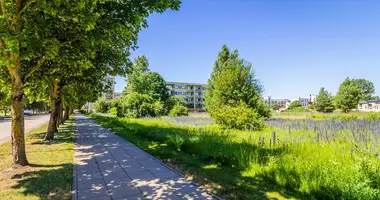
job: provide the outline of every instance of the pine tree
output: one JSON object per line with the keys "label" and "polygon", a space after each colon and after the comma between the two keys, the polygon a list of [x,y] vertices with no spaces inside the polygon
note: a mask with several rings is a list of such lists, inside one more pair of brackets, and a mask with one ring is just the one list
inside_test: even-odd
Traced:
{"label": "pine tree", "polygon": [[331,94],[327,93],[329,92],[325,90],[326,89],[322,87],[314,104],[314,108],[317,110],[315,111],[327,113],[328,112],[333,112],[334,108],[332,99]]}
{"label": "pine tree", "polygon": [[[263,89],[262,88],[251,69],[252,64],[240,58],[237,49],[231,53],[226,45],[224,45],[215,63],[213,71],[209,80],[205,97],[205,106],[211,117],[212,117],[218,122],[231,122],[231,123],[239,121],[239,119],[233,120],[225,120],[221,118],[234,117],[230,115],[228,116],[222,114],[229,109],[241,109],[242,112],[250,116],[257,116],[257,119],[250,119],[253,120],[261,120],[262,118],[269,117],[270,113],[270,108],[263,103],[261,97]],[[231,127],[240,128],[243,126],[241,125],[235,127],[234,124],[223,124]],[[252,129],[251,125],[256,123],[246,124]],[[248,112],[242,111],[249,108]],[[247,123],[249,121],[243,120]]]}

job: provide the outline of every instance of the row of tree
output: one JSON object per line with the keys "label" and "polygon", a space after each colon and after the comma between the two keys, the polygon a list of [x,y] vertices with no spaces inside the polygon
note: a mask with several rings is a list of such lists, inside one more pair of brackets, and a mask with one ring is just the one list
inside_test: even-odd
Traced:
{"label": "row of tree", "polygon": [[359,101],[363,101],[374,100],[378,99],[380,97],[373,96],[375,92],[375,88],[373,83],[367,80],[363,79],[354,79],[346,78],[341,84],[338,91],[336,96],[332,96],[325,88],[321,88],[319,93],[313,106],[316,111],[321,112],[332,112],[336,109],[340,109],[342,111],[346,113],[351,111],[353,109],[357,109]]}
{"label": "row of tree", "polygon": [[[137,38],[139,31],[147,26],[146,18],[153,12],[164,12],[167,8],[178,9],[180,4],[180,0],[146,0],[132,1],[122,0],[118,1],[110,0],[78,0],[74,3],[70,1],[54,0],[49,1],[39,0],[32,1],[26,0],[19,0],[11,1],[1,0],[0,31],[0,77],[1,91],[9,92],[12,112],[11,116],[12,124],[11,132],[13,161],[14,166],[28,164],[25,151],[24,132],[24,101],[26,97],[33,102],[49,98],[51,109],[51,116],[45,139],[52,140],[59,124],[60,119],[68,118],[68,114],[75,108],[80,107],[85,101],[95,101],[104,88],[105,81],[104,77],[109,74],[113,75],[125,73],[131,64],[128,58],[131,49],[136,48]],[[63,109],[67,114],[63,116]]]}

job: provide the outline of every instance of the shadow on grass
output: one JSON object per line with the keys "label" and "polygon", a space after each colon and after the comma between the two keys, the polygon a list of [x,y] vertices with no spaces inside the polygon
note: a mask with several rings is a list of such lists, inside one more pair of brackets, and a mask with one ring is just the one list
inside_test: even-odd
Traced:
{"label": "shadow on grass", "polygon": [[72,182],[72,176],[73,164],[62,164],[60,165],[29,165],[35,167],[44,167],[44,170],[32,171],[14,175],[11,179],[17,179],[17,184],[11,188],[18,189],[22,189],[24,195],[33,195],[38,196],[42,199],[70,199],[70,194]]}
{"label": "shadow on grass", "polygon": [[69,143],[73,141],[75,136],[73,135],[75,134],[71,134],[73,130],[72,129],[69,125],[66,126],[58,129],[60,130],[54,134],[54,140],[49,141],[45,141],[44,139],[46,134],[46,132],[42,132],[29,135],[28,138],[31,139],[40,140],[30,143],[33,145],[46,145],[62,143]]}

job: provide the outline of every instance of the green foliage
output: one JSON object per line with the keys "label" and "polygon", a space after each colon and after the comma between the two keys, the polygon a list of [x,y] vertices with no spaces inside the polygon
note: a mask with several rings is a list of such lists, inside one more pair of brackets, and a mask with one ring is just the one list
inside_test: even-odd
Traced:
{"label": "green foliage", "polygon": [[165,106],[168,111],[172,110],[176,104],[177,105],[185,106],[185,102],[186,103],[183,98],[182,98],[175,96],[170,96],[166,102]]}
{"label": "green foliage", "polygon": [[107,111],[108,114],[117,115],[117,107],[113,107]]}
{"label": "green foliage", "polygon": [[154,103],[155,103],[154,99],[150,96],[146,94],[134,93],[130,93],[119,101],[118,105],[117,114],[118,117],[140,118],[143,117],[153,117],[157,115],[156,110]]}
{"label": "green foliage", "polygon": [[330,93],[328,93],[328,91],[324,90],[326,89],[322,87],[318,95],[314,104],[314,109],[315,107],[316,111],[325,113],[332,112],[334,111],[333,100]]}
{"label": "green foliage", "polygon": [[[144,149],[153,155],[176,164],[181,169],[192,174],[200,180],[207,180],[215,186],[215,191],[227,199],[267,199],[269,194],[274,191],[280,191],[288,199],[380,199],[379,180],[380,161],[376,155],[379,149],[371,145],[362,148],[352,140],[347,141],[347,136],[352,135],[351,131],[347,132],[342,131],[335,135],[337,139],[333,140],[316,142],[315,139],[324,135],[326,127],[322,127],[317,131],[303,130],[301,125],[299,131],[286,129],[277,129],[269,128],[259,132],[232,130],[227,131],[215,126],[201,127],[181,126],[171,125],[158,120],[122,119],[114,117],[92,116],[101,124],[113,130],[122,137]],[[277,133],[278,140],[275,146],[273,142],[273,130]],[[259,193],[263,195],[256,196]]]}
{"label": "green foliage", "polygon": [[280,105],[276,103],[274,104],[272,104],[271,107],[274,111],[278,111],[280,109]]}
{"label": "green foliage", "polygon": [[106,99],[102,98],[98,99],[94,104],[94,108],[95,112],[102,113],[108,113],[106,112],[110,109],[109,104],[108,104]]}
{"label": "green foliage", "polygon": [[[170,107],[173,106],[173,103],[177,103],[176,99],[170,98],[169,97],[168,89],[165,81],[161,75],[156,72],[150,72],[148,60],[145,56],[138,56],[134,61],[134,63],[131,69],[128,73],[127,80],[127,86],[123,92],[122,99],[127,99],[122,101],[118,114],[118,116],[136,117],[153,116],[159,116],[167,114]],[[134,102],[130,99],[134,97],[139,97]],[[153,105],[148,106],[149,102]],[[140,109],[145,109],[144,111]]]}
{"label": "green foliage", "polygon": [[301,107],[295,107],[292,109],[287,109],[286,112],[297,112],[301,113],[304,112],[308,112],[308,109],[304,107],[300,106]]}
{"label": "green foliage", "polygon": [[160,74],[156,72],[150,72],[149,67],[148,59],[144,56],[140,56],[135,59],[134,64],[129,72],[127,79],[127,86],[124,91],[124,95],[128,95],[130,93],[134,93],[147,94],[151,96],[154,100],[158,100],[164,102],[169,98],[168,88],[166,86],[166,82]]}
{"label": "green foliage", "polygon": [[302,107],[302,105],[301,105],[299,100],[294,100],[296,101],[291,102],[287,109],[288,110],[294,110],[294,109]]}
{"label": "green foliage", "polygon": [[170,116],[188,116],[188,111],[187,107],[184,106],[179,104],[177,104],[170,110],[169,115]]}
{"label": "green foliage", "polygon": [[248,107],[249,106],[242,102],[237,106],[224,106],[217,110],[213,119],[214,119],[216,123],[226,127],[229,128],[248,130],[260,130],[264,128],[264,122],[263,118],[259,115],[257,111],[253,109]]}
{"label": "green foliage", "polygon": [[[221,112],[227,112],[227,108],[235,108],[239,111],[248,115],[256,112],[256,118],[265,118],[270,116],[270,108],[261,101],[261,97],[263,89],[262,88],[251,69],[252,65],[248,62],[240,58],[237,50],[231,53],[227,46],[225,44],[221,50],[215,63],[214,68],[208,83],[205,98],[205,106],[211,117],[218,123],[226,123],[226,121],[221,119]],[[255,125],[258,125],[258,123],[244,125],[240,124],[233,125],[234,121],[229,121],[227,126],[234,127],[251,127]],[[249,123],[251,122],[243,118],[242,120],[236,121],[236,123]],[[246,113],[241,111],[243,107],[248,109]],[[258,128],[263,127],[259,125]],[[244,106],[241,106],[243,102]]]}
{"label": "green foliage", "polygon": [[360,100],[361,91],[355,80],[353,79],[346,78],[342,83],[339,88],[337,95],[335,98],[335,104],[337,108],[341,109],[345,113],[349,112],[353,109],[357,108],[358,104]]}
{"label": "green foliage", "polygon": [[360,95],[360,100],[367,101],[367,100],[371,100],[372,95],[375,93],[375,87],[373,83],[372,82],[365,79],[354,79],[354,80],[359,87],[361,92]]}

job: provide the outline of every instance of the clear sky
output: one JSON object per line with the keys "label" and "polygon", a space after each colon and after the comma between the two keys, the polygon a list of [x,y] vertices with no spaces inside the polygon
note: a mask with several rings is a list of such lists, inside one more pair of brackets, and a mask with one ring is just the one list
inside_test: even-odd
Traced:
{"label": "clear sky", "polygon": [[[140,32],[138,44],[139,49],[132,53],[131,58],[141,55],[146,55],[149,61],[151,70],[158,72],[168,81],[206,83],[212,70],[215,59],[223,44],[227,44],[232,49],[238,49],[241,57],[252,63],[257,78],[261,80],[265,88],[264,95],[279,98],[285,98],[306,97],[310,94],[317,94],[320,88],[324,87],[329,91],[335,94],[341,82],[348,76],[352,78],[364,78],[372,81],[377,89],[376,95],[380,95],[380,0],[338,0],[334,1],[326,0],[288,1],[251,0],[184,0],[179,11],[168,11],[162,14],[153,14],[148,19],[149,27]],[[122,91],[125,85],[124,78],[117,77],[116,91]]]}

